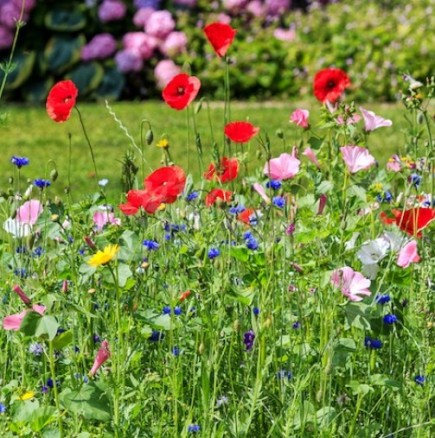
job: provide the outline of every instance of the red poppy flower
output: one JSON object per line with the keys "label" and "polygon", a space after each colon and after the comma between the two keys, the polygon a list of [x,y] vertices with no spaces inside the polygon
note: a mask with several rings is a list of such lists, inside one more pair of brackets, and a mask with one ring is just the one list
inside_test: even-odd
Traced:
{"label": "red poppy flower", "polygon": [[179,300],[181,302],[182,302],[188,298],[191,294],[191,292],[192,291],[188,290],[184,292],[180,295]]}
{"label": "red poppy flower", "polygon": [[46,109],[49,117],[56,122],[63,122],[69,119],[73,107],[75,106],[78,93],[78,90],[74,83],[70,80],[65,80],[57,83],[52,87],[48,95],[46,103]]}
{"label": "red poppy flower", "polygon": [[239,164],[237,158],[231,158],[223,157],[217,170],[214,163],[210,164],[208,169],[204,176],[207,180],[211,180],[215,179],[220,182],[223,183],[234,180],[238,176]]}
{"label": "red poppy flower", "polygon": [[250,225],[250,220],[254,215],[255,217],[255,211],[253,208],[250,208],[246,209],[237,215],[238,220],[248,225]]}
{"label": "red poppy flower", "polygon": [[215,203],[219,199],[223,202],[227,202],[231,201],[232,193],[233,192],[220,189],[213,189],[206,195],[205,202],[206,206],[209,207]]}
{"label": "red poppy flower", "polygon": [[315,75],[314,82],[314,94],[317,99],[323,103],[327,101],[334,103],[338,100],[346,88],[350,86],[350,81],[348,76],[343,70],[334,68],[327,68],[320,71]]}
{"label": "red poppy flower", "polygon": [[214,50],[219,57],[224,57],[226,53],[231,45],[233,41],[237,31],[227,24],[218,22],[214,22],[204,27],[204,32],[208,40],[212,46]]}
{"label": "red poppy flower", "polygon": [[431,222],[435,220],[435,209],[419,207],[417,208],[413,208],[405,211],[395,210],[392,211],[394,218],[388,217],[385,213],[381,213],[381,219],[384,223],[389,224],[396,223],[401,230],[412,236],[416,236],[420,238],[422,235],[422,230],[428,226]]}
{"label": "red poppy flower", "polygon": [[239,143],[245,143],[251,140],[254,136],[258,134],[260,128],[256,127],[248,122],[241,121],[232,122],[227,124],[224,131],[227,137],[234,142]]}
{"label": "red poppy flower", "polygon": [[186,176],[182,168],[175,166],[169,166],[167,167],[163,167],[158,169],[148,176],[144,181],[144,186],[147,191],[162,197],[164,203],[173,203],[184,188],[186,180]]}
{"label": "red poppy flower", "polygon": [[181,73],[172,78],[162,91],[162,96],[166,103],[172,108],[178,110],[183,110],[194,100],[198,93],[201,85],[200,80],[196,77]]}
{"label": "red poppy flower", "polygon": [[135,215],[142,207],[148,214],[153,214],[164,201],[164,198],[161,194],[149,192],[145,190],[130,190],[127,194],[127,203],[119,205],[120,210],[126,215]]}

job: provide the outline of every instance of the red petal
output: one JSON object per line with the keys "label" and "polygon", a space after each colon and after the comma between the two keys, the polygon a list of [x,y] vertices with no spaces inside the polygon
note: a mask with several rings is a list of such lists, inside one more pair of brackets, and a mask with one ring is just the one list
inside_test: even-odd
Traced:
{"label": "red petal", "polygon": [[428,226],[431,222],[435,220],[435,209],[429,208],[415,208],[404,211],[396,220],[397,224],[401,230],[413,236],[421,237],[421,231]]}
{"label": "red petal", "polygon": [[231,140],[238,143],[245,143],[249,141],[259,132],[259,128],[255,126],[248,122],[239,121],[228,123],[225,127],[225,135]]}
{"label": "red petal", "polygon": [[46,106],[47,113],[51,119],[57,122],[63,122],[69,119],[73,107],[75,106],[78,93],[78,90],[74,83],[70,80],[65,80],[57,83],[52,87],[47,97]]}
{"label": "red petal", "polygon": [[223,202],[227,202],[231,200],[232,195],[232,191],[227,191],[220,189],[214,189],[208,193],[205,199],[205,203],[207,207],[209,207],[214,204],[217,200],[217,199],[221,199]]}
{"label": "red petal", "polygon": [[320,71],[315,75],[314,82],[314,94],[317,99],[323,103],[327,101],[333,103],[337,101],[346,88],[350,86],[350,81],[348,76],[343,70],[334,68],[327,68]]}
{"label": "red petal", "polygon": [[231,45],[233,41],[237,31],[227,24],[223,23],[216,22],[208,25],[204,27],[204,32],[208,40],[212,46],[217,55],[221,57],[225,56],[226,53]]}
{"label": "red petal", "polygon": [[162,96],[166,103],[172,108],[178,110],[183,110],[194,100],[199,91],[201,85],[200,80],[196,77],[181,73],[172,78],[163,90],[162,92]]}

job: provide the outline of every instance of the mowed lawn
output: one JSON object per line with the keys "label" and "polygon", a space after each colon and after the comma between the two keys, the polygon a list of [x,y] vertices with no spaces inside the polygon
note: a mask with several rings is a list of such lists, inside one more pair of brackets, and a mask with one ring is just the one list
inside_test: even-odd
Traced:
{"label": "mowed lawn", "polygon": [[[171,110],[163,102],[121,102],[109,104],[133,137],[136,144],[140,149],[140,129],[142,120],[148,120],[152,125],[155,142],[150,146],[144,146],[143,153],[145,160],[144,167],[140,162],[140,155],[102,103],[78,104],[93,147],[100,179],[107,178],[109,182],[105,190],[110,200],[117,202],[122,199],[121,172],[123,158],[128,151],[133,152],[139,169],[138,178],[140,186],[142,179],[142,173],[146,174],[161,165],[162,150],[155,145],[165,133],[170,140],[170,151],[173,161],[181,166],[198,181],[203,171],[199,163],[194,138],[191,118],[188,130],[188,112]],[[61,195],[68,184],[68,169],[70,161],[71,190],[74,197],[95,192],[97,188],[90,152],[81,128],[77,112],[73,112],[70,120],[59,125],[49,119],[43,107],[3,106],[2,111],[8,113],[7,123],[0,126],[2,155],[0,160],[1,190],[9,188],[9,178],[18,174],[9,159],[14,155],[25,156],[30,159],[30,165],[20,171],[23,186],[26,179],[48,178],[53,168],[57,168],[58,178],[50,189],[50,193]],[[248,120],[260,128],[260,135],[264,138],[266,134],[270,137],[273,154],[291,151],[292,147],[308,137],[301,128],[289,123],[289,116],[296,107],[310,109],[310,120],[315,132],[320,110],[319,103],[313,100],[308,102],[250,103],[233,102],[231,108],[231,120]],[[379,129],[370,135],[368,146],[382,165],[390,155],[403,149],[404,144],[405,112],[400,103],[394,104],[368,104],[363,106],[393,121],[393,127]],[[198,131],[201,137],[204,156],[203,161],[205,167],[209,164],[211,157],[211,132],[207,107],[204,103],[201,110],[195,117]],[[248,162],[251,174],[255,165],[260,170],[266,159],[258,153],[262,150],[256,137],[249,146],[233,146],[233,153],[248,152]],[[221,145],[223,141],[223,104],[212,103],[210,112],[211,124],[215,140]],[[275,135],[279,128],[285,133],[285,142]],[[69,157],[69,140],[71,134],[71,161]],[[144,124],[144,136],[149,127]]]}

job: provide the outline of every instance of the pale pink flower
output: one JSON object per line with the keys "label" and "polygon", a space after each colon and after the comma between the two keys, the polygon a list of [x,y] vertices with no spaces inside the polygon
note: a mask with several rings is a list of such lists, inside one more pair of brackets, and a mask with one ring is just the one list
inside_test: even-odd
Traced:
{"label": "pale pink flower", "polygon": [[129,32],[124,35],[123,40],[123,46],[125,50],[130,51],[135,53],[143,60],[147,60],[151,58],[158,43],[154,37],[147,35],[143,32]]}
{"label": "pale pink flower", "polygon": [[105,362],[110,358],[111,354],[109,349],[109,345],[107,340],[103,340],[105,341],[102,341],[100,349],[99,349],[95,358],[94,363],[89,373],[92,376],[94,376],[98,370],[103,364]]}
{"label": "pale pink flower", "polygon": [[175,22],[170,12],[166,10],[159,10],[152,13],[146,22],[144,29],[147,34],[161,39],[165,38],[175,27]]}
{"label": "pale pink flower", "polygon": [[417,243],[415,240],[411,240],[400,250],[397,262],[397,265],[403,268],[407,268],[411,263],[417,263],[420,261],[420,257],[417,252]]}
{"label": "pale pink flower", "polygon": [[309,120],[308,122],[309,116],[309,111],[304,109],[297,109],[291,114],[290,118],[290,122],[294,123],[299,126],[305,129],[309,128]]}
{"label": "pale pink flower", "polygon": [[178,74],[181,73],[181,68],[175,64],[172,60],[163,60],[158,62],[154,70],[154,74],[157,83],[157,87],[161,89],[165,87],[170,80]]}
{"label": "pale pink flower", "polygon": [[278,158],[274,158],[270,160],[266,163],[263,171],[270,179],[275,180],[283,180],[287,179],[292,178],[297,174],[299,170],[300,162],[296,157],[296,150],[294,147],[292,154],[285,153],[281,154]]}
{"label": "pale pink flower", "polygon": [[24,318],[29,311],[33,311],[43,315],[46,309],[45,306],[37,305],[33,305],[31,309],[27,309],[22,312],[18,314],[15,314],[8,316],[3,319],[3,328],[6,330],[11,330],[18,331]]}
{"label": "pale pink flower", "polygon": [[371,155],[367,149],[357,146],[351,145],[340,148],[343,158],[348,169],[351,173],[355,173],[361,170],[365,170],[371,167],[376,163],[375,158]]}
{"label": "pale pink flower", "polygon": [[353,116],[346,118],[346,123],[342,115],[338,116],[336,119],[336,123],[341,126],[342,125],[346,124],[347,125],[353,125],[357,123],[361,120],[361,116],[357,115],[359,114],[354,114]]}
{"label": "pale pink flower", "polygon": [[314,164],[320,169],[320,164],[314,151],[309,147],[307,147],[302,154],[303,155],[305,156]]}
{"label": "pale pink flower", "polygon": [[165,39],[160,46],[160,50],[165,56],[172,57],[178,55],[186,50],[187,42],[187,38],[184,32],[173,31]]}
{"label": "pale pink flower", "polygon": [[346,266],[336,270],[332,272],[331,278],[331,282],[335,287],[340,288],[343,295],[347,297],[351,301],[360,301],[363,299],[360,295],[370,296],[371,294],[369,289],[371,282],[370,280],[366,278],[360,273],[353,270],[352,268]]}
{"label": "pale pink flower", "polygon": [[260,17],[264,15],[265,15],[266,11],[265,7],[261,1],[259,0],[253,0],[247,5],[246,10],[250,13],[255,17]]}
{"label": "pale pink flower", "polygon": [[294,28],[284,29],[280,28],[276,28],[273,34],[275,38],[281,41],[288,42],[294,41],[296,37],[296,32]]}
{"label": "pale pink flower", "polygon": [[402,166],[401,161],[398,155],[395,154],[389,159],[386,165],[387,170],[395,172],[399,172],[401,170]]}
{"label": "pale pink flower", "polygon": [[270,198],[268,197],[264,188],[261,184],[258,183],[254,183],[252,187],[262,198],[267,204],[270,204],[271,202]]}
{"label": "pale pink flower", "polygon": [[150,7],[145,7],[147,8],[141,8],[137,10],[133,18],[133,22],[136,27],[144,29],[147,22],[149,18],[154,11],[154,9]]}
{"label": "pale pink flower", "polygon": [[115,218],[114,213],[107,210],[99,210],[94,213],[93,217],[93,221],[98,231],[101,231],[106,224],[120,225],[121,224],[121,220],[119,218]]}
{"label": "pale pink flower", "polygon": [[392,126],[392,121],[387,119],[382,118],[382,117],[377,115],[373,112],[360,107],[361,108],[359,108],[362,114],[364,120],[365,128],[366,131],[369,132],[381,127],[387,127]]}
{"label": "pale pink flower", "polygon": [[22,206],[18,208],[16,215],[17,221],[21,224],[34,225],[36,222],[40,214],[42,213],[43,209],[41,202],[37,200],[30,200],[25,202]]}

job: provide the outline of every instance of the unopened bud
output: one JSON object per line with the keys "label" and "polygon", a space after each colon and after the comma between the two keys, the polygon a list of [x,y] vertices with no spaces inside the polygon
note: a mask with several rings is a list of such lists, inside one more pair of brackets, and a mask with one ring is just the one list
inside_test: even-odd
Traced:
{"label": "unopened bud", "polygon": [[205,348],[204,343],[203,345],[202,341],[198,348],[198,352],[200,355],[204,352]]}
{"label": "unopened bud", "polygon": [[29,306],[31,305],[31,301],[30,299],[21,288],[19,285],[15,285],[11,288],[27,306]]}
{"label": "unopened bud", "polygon": [[151,145],[152,144],[154,139],[153,132],[151,129],[147,131],[146,136],[146,141],[147,145]]}
{"label": "unopened bud", "polygon": [[276,132],[275,131],[277,137],[281,139],[285,138],[284,137],[284,134],[282,130],[281,129],[277,129]]}
{"label": "unopened bud", "polygon": [[58,173],[56,169],[53,169],[50,173],[50,178],[53,182],[57,180],[58,176]]}
{"label": "unopened bud", "polygon": [[87,244],[90,249],[94,250],[96,249],[96,245],[95,244],[91,239],[89,236],[85,236],[83,239],[86,244]]}
{"label": "unopened bud", "polygon": [[63,293],[67,293],[68,291],[69,283],[68,285],[68,280],[63,280],[61,290]]}

